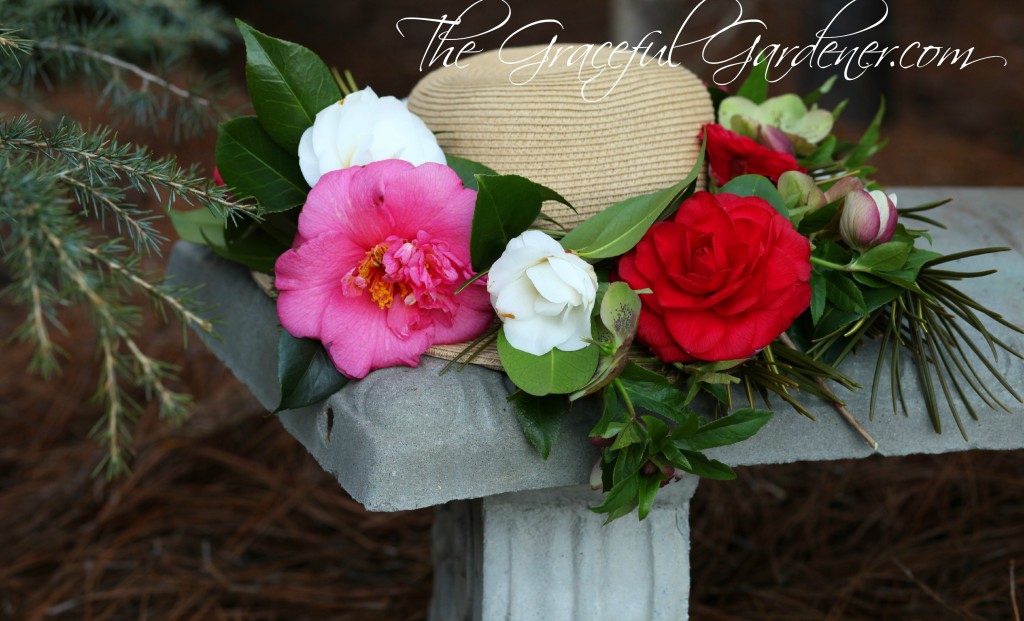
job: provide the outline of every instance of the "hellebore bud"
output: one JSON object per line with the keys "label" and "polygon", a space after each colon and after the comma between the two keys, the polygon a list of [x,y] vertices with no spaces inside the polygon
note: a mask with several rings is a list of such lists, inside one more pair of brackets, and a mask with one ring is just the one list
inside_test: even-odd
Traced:
{"label": "hellebore bud", "polygon": [[839,227],[841,237],[849,246],[863,251],[890,240],[894,234],[898,218],[895,195],[887,195],[879,190],[868,192],[864,190],[855,190],[846,196]]}
{"label": "hellebore bud", "polygon": [[826,196],[818,186],[812,177],[799,171],[788,171],[779,176],[778,189],[786,205],[791,209],[806,207],[810,213],[828,204]]}
{"label": "hellebore bud", "polygon": [[845,197],[852,192],[865,189],[864,183],[860,178],[854,177],[843,177],[825,192],[826,205]]}

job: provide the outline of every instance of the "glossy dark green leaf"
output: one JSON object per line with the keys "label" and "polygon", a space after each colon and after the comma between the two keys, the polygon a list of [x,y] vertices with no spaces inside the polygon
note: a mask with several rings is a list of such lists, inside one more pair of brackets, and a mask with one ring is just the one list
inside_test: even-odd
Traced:
{"label": "glossy dark green leaf", "polygon": [[269,274],[273,274],[276,260],[286,248],[282,248],[278,242],[270,237],[251,222],[243,223],[244,230],[240,232],[231,226],[223,232],[223,243],[218,243],[209,237],[205,237],[205,231],[199,231],[204,237],[204,244],[211,248],[215,254],[225,259],[238,263],[258,272]]}
{"label": "glossy dark green leaf", "polygon": [[476,179],[476,175],[498,175],[495,171],[484,165],[474,161],[450,155],[446,155],[446,164],[457,173],[466,188],[476,191],[479,187]]}
{"label": "glossy dark green leaf", "polygon": [[295,338],[282,328],[278,346],[278,372],[281,396],[281,400],[275,412],[303,407],[321,402],[345,386],[348,381],[335,367],[322,343],[316,340]]}
{"label": "glossy dark green leaf", "polygon": [[850,278],[838,272],[831,271],[824,274],[827,281],[826,298],[840,310],[865,315],[867,311],[862,292],[855,282]]}
{"label": "glossy dark green leaf", "polygon": [[829,225],[835,219],[840,205],[843,201],[836,201],[832,203],[805,215],[801,221],[798,230],[802,235],[807,236],[823,229]]}
{"label": "glossy dark green leaf", "polygon": [[635,474],[639,471],[646,459],[645,444],[639,442],[635,442],[622,449],[615,452],[615,462],[613,470],[613,482],[618,482],[630,476]]}
{"label": "glossy dark green leaf", "polygon": [[692,434],[675,440],[675,445],[682,450],[700,451],[705,449],[734,444],[752,437],[772,418],[773,412],[749,408],[740,409],[725,417],[718,419],[700,427]]}
{"label": "glossy dark green leaf", "polygon": [[763,56],[759,54],[755,61],[748,76],[737,91],[735,95],[748,99],[757,104],[763,103],[767,99],[769,84],[767,78],[767,73],[771,60],[771,56]]}
{"label": "glossy dark green leaf", "polygon": [[866,307],[869,313],[874,311],[886,304],[893,301],[903,293],[904,289],[900,287],[890,285],[883,287],[870,289],[863,292]]}
{"label": "glossy dark green leaf", "polygon": [[299,168],[297,155],[288,152],[271,139],[255,116],[239,117],[219,126],[216,150],[216,160],[219,171],[226,184],[238,198],[255,198],[262,212],[275,212],[290,209],[304,203],[308,192],[308,187]]}
{"label": "glossy dark green leaf", "polygon": [[889,272],[901,269],[905,265],[913,247],[911,243],[899,241],[891,241],[879,245],[869,250],[856,259],[854,266],[859,269],[865,270],[873,273],[880,272]]}
{"label": "glossy dark green leaf", "polygon": [[703,166],[704,151],[703,146],[694,166],[685,179],[670,187],[654,193],[628,199],[613,205],[582,222],[561,240],[562,247],[575,251],[582,257],[589,259],[601,259],[619,256],[632,249],[660,216],[677,203],[687,191],[692,189],[699,172]]}
{"label": "glossy dark green leaf", "polygon": [[614,485],[605,496],[604,500],[599,506],[592,508],[593,512],[610,514],[608,520],[609,521],[632,510],[636,505],[639,488],[638,475],[634,474]]}
{"label": "glossy dark green leaf", "polygon": [[667,416],[675,420],[692,415],[687,410],[686,396],[682,390],[668,383],[664,376],[631,363],[627,365],[617,379],[629,397],[635,407]]}
{"label": "glossy dark green leaf", "polygon": [[851,169],[863,168],[862,166],[867,160],[885,147],[887,141],[880,141],[880,134],[881,124],[885,114],[886,105],[883,97],[880,101],[878,110],[871,123],[859,141],[845,158],[844,164]]}
{"label": "glossy dark green leaf", "polygon": [[472,264],[476,272],[488,269],[499,258],[511,240],[526,231],[537,218],[545,200],[556,200],[568,205],[567,201],[555,192],[520,176],[514,175],[479,175],[475,178],[479,186],[473,219],[470,245]]}
{"label": "glossy dark green leaf", "polygon": [[562,396],[552,395],[541,397],[534,396],[520,390],[509,399],[515,409],[516,416],[527,439],[538,452],[543,459],[547,459],[560,431],[565,407],[565,400]]}
{"label": "glossy dark green leaf", "polygon": [[784,200],[775,185],[768,179],[759,175],[742,175],[731,180],[721,188],[720,192],[746,197],[758,197],[768,202],[782,215],[789,218],[789,212]]}
{"label": "glossy dark green leaf", "polygon": [[554,349],[542,356],[536,356],[511,347],[502,330],[498,334],[497,346],[500,359],[506,372],[513,383],[527,393],[536,396],[544,396],[550,394],[567,394],[576,391],[589,381],[597,368],[599,354],[598,347],[592,344],[580,350],[571,352]]}
{"label": "glossy dark green leaf", "polygon": [[681,451],[688,461],[688,467],[684,466],[681,468],[686,471],[701,477],[714,480],[731,480],[736,478],[734,471],[727,465],[717,460],[711,459],[707,457],[702,453],[688,450]]}
{"label": "glossy dark green leaf", "polygon": [[295,157],[299,142],[304,131],[312,125],[318,112],[341,98],[341,93],[328,67],[315,53],[300,45],[271,37],[257,31],[241,21],[235,20],[246,46],[246,75],[249,95],[260,122],[274,141]]}
{"label": "glossy dark green leaf", "polygon": [[660,487],[661,481],[661,474],[647,476],[639,475],[638,482],[638,516],[639,520],[645,519],[652,509],[656,495]]}
{"label": "glossy dark green leaf", "polygon": [[810,307],[812,322],[817,325],[825,309],[827,282],[823,276],[815,270],[811,273],[810,283],[812,290],[812,294]]}

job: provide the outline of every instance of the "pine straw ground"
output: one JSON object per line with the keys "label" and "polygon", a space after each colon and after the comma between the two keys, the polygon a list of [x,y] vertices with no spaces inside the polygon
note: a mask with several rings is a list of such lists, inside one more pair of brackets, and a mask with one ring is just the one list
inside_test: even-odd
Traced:
{"label": "pine straw ground", "polygon": [[[24,374],[28,349],[6,346],[0,392],[0,619],[407,620],[424,619],[431,588],[429,549],[430,510],[388,514],[369,514],[349,498],[213,358],[196,345],[181,353],[177,329],[152,326],[148,339],[154,351],[185,362],[184,384],[200,397],[194,417],[178,429],[145,415],[137,428],[134,474],[111,484],[90,477],[100,449],[84,437],[98,413],[86,403],[94,381],[87,364],[68,369],[58,384],[50,385]],[[742,469],[736,483],[703,482],[693,505],[693,569],[692,618],[699,621],[849,619],[1019,619],[1014,600],[1024,588],[1024,451],[804,464]],[[77,360],[89,360],[89,345],[80,338],[67,343]],[[20,313],[3,307],[0,325],[11,326]],[[71,334],[89,334],[71,318]],[[1014,560],[1019,568],[1015,588],[1011,582]]]}

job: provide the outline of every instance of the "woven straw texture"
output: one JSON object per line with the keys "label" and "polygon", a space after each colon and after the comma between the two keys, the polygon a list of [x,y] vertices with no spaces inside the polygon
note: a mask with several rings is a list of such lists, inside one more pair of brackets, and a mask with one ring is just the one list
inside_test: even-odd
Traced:
{"label": "woven straw texture", "polygon": [[[444,67],[425,76],[410,94],[409,106],[435,133],[445,153],[481,162],[501,174],[518,174],[556,190],[573,204],[578,214],[557,203],[547,203],[543,211],[569,228],[616,202],[675,184],[689,173],[698,154],[701,125],[714,121],[711,101],[701,81],[685,68],[660,66],[654,60],[641,67],[639,54],[624,72],[622,68],[597,71],[608,61],[608,47],[568,67],[568,52],[552,66],[543,66],[527,84],[513,84],[510,75],[523,59],[540,60],[546,45],[489,52],[468,58],[468,67]],[[431,347],[427,354],[451,360],[466,344]],[[501,369],[494,346],[484,350],[472,363]],[[630,56],[619,54],[612,59],[612,64],[624,63]],[[529,75],[523,69],[514,75],[519,82]]]}

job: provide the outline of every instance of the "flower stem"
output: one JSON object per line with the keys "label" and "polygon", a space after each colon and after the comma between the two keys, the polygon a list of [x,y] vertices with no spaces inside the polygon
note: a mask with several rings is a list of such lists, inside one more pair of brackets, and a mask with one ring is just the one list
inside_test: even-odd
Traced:
{"label": "flower stem", "polygon": [[627,392],[618,377],[613,380],[613,384],[620,394],[624,402],[631,417],[635,422],[638,418],[635,409]]}
{"label": "flower stem", "polygon": [[819,258],[811,255],[810,260],[812,264],[814,264],[831,269],[842,271],[854,271],[847,265],[842,265]]}

